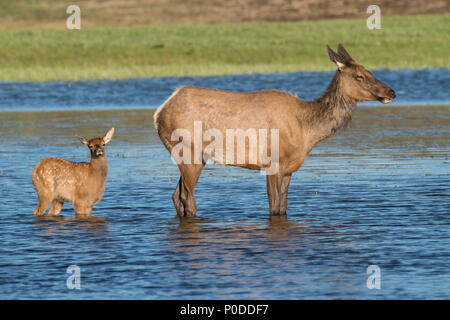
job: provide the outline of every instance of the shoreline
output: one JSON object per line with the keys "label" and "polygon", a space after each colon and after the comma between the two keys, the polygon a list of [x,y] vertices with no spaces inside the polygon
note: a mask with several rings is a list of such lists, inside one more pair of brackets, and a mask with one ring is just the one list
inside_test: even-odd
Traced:
{"label": "shoreline", "polygon": [[[211,78],[253,76],[275,76],[303,74],[329,74],[335,72],[336,68],[331,64],[329,69],[313,71],[309,70],[287,71],[261,72],[237,73],[228,74],[194,75],[173,76],[169,75],[165,75],[149,77],[108,78],[96,78],[74,79],[61,79],[39,80],[23,80],[19,79],[3,80],[0,79],[0,85],[12,85],[41,84],[58,83],[63,84],[86,83],[97,83],[104,82],[108,83],[115,82],[140,81],[153,80],[182,79],[195,79],[193,78],[204,79]],[[387,72],[410,71],[437,71],[441,70],[450,72],[450,65],[442,67],[441,66],[421,67],[405,67],[373,68],[370,69],[371,72]]]}

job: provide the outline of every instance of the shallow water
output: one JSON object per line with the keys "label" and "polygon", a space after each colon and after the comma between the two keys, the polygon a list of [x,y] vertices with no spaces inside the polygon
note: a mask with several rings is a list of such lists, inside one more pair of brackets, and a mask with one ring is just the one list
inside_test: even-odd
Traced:
{"label": "shallow water", "polygon": [[[350,126],[314,149],[301,170],[293,175],[289,193],[287,219],[269,219],[264,177],[257,172],[236,168],[206,167],[197,186],[198,217],[191,219],[177,219],[170,197],[178,180],[177,169],[156,135],[152,122],[153,110],[48,111],[44,112],[0,112],[0,124],[0,298],[143,299],[336,299],[384,298],[395,299],[450,298],[449,168],[450,106],[377,107],[365,106],[358,109]],[[57,156],[76,161],[88,160],[88,150],[74,138],[74,133],[90,137],[105,133],[112,126],[116,127],[116,135],[107,147],[109,174],[103,199],[93,210],[94,218],[88,220],[76,219],[71,203],[64,204],[61,218],[37,218],[31,215],[37,202],[30,175],[34,166],[42,157]],[[68,265],[78,265],[81,271],[81,290],[69,290],[66,285]],[[381,289],[368,290],[366,268],[375,264],[381,269]]]}
{"label": "shallow water", "polygon": [[[157,107],[163,103],[178,86],[185,85],[190,85],[238,91],[249,91],[265,89],[276,89],[291,92],[306,100],[310,100],[320,97],[330,82],[333,72],[293,72],[289,73],[259,74],[201,77],[167,77],[144,79],[128,79],[113,81],[102,80],[96,81],[65,82],[57,81],[39,83],[17,82],[0,82],[0,110],[39,110],[60,109],[65,110],[72,109],[96,109]],[[391,105],[450,105],[450,68],[431,68],[429,69],[381,69],[373,70],[373,74],[395,90],[397,96]],[[371,105],[379,105],[379,102],[367,102]]]}

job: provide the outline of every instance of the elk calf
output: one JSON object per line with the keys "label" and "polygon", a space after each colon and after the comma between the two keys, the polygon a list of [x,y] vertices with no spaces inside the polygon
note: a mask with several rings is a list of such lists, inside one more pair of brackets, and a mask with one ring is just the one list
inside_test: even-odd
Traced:
{"label": "elk calf", "polygon": [[59,214],[65,201],[72,202],[77,215],[91,215],[92,207],[99,201],[104,193],[108,167],[104,147],[111,139],[114,133],[114,128],[111,128],[103,138],[95,138],[88,140],[82,137],[78,137],[83,144],[89,147],[91,156],[90,162],[73,162],[59,158],[53,157],[46,158],[38,163],[35,167],[32,173],[32,180],[38,196],[38,200],[34,215],[43,215],[51,202],[51,206],[47,214],[54,216]]}

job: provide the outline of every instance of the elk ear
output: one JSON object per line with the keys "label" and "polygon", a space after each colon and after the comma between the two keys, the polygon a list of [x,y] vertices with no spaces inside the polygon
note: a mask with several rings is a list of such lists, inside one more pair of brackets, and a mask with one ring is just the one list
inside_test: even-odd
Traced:
{"label": "elk ear", "polygon": [[80,140],[82,144],[87,145],[88,145],[88,140],[83,137],[76,135],[76,137]]}
{"label": "elk ear", "polygon": [[349,54],[344,48],[342,44],[338,44],[338,54],[342,57],[347,61],[350,60],[354,61],[352,57]]}
{"label": "elk ear", "polygon": [[339,70],[342,71],[345,66],[345,59],[335,52],[327,45],[327,48],[329,56],[331,61],[336,64]]}
{"label": "elk ear", "polygon": [[106,144],[112,139],[114,132],[114,128],[111,128],[106,134],[103,138],[104,143]]}

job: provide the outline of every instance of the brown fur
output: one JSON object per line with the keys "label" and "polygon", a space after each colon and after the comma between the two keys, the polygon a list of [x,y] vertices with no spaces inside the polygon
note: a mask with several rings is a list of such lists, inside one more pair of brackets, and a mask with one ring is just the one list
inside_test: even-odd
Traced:
{"label": "brown fur", "polygon": [[43,215],[51,202],[51,206],[47,215],[58,215],[65,201],[72,202],[77,215],[90,215],[94,205],[99,202],[104,192],[108,168],[104,147],[111,139],[114,132],[114,127],[102,138],[95,138],[90,140],[80,137],[79,138],[83,144],[89,147],[91,154],[91,159],[89,163],[85,162],[73,162],[59,158],[53,157],[47,158],[39,162],[35,167],[32,173],[32,178],[38,197],[38,202],[33,215]]}
{"label": "brown fur", "polygon": [[[168,100],[155,112],[154,119],[156,128],[163,143],[170,152],[178,142],[171,141],[172,132],[179,128],[187,129],[193,137],[194,121],[201,121],[204,129],[216,128],[225,136],[226,129],[279,129],[279,173],[267,176],[267,189],[271,215],[286,214],[288,188],[292,173],[300,168],[313,147],[318,143],[331,135],[339,128],[347,124],[358,101],[377,100],[387,103],[395,97],[394,91],[378,80],[362,66],[355,62],[340,44],[337,53],[328,48],[330,59],[339,67],[331,83],[321,98],[309,102],[287,93],[274,90],[241,93],[195,87],[182,87],[176,90]],[[179,216],[194,216],[196,211],[194,190],[202,169],[204,164],[178,164],[181,176],[172,198]],[[253,165],[247,163],[234,165],[250,169],[264,169],[262,164]],[[270,142],[268,148],[271,155]]]}

